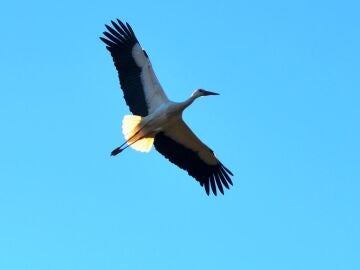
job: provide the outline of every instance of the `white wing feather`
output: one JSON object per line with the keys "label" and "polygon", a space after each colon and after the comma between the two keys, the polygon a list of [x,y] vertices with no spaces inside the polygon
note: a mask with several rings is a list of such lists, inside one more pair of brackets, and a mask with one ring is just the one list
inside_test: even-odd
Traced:
{"label": "white wing feather", "polygon": [[164,134],[180,144],[193,151],[197,152],[200,158],[206,163],[210,165],[217,165],[218,161],[213,152],[198,138],[186,124],[181,118],[176,124],[177,125],[172,125],[164,130]]}
{"label": "white wing feather", "polygon": [[164,103],[169,101],[154,72],[150,60],[146,56],[140,45],[137,43],[132,50],[132,54],[134,58],[136,63],[141,69],[141,79],[143,86],[149,114],[153,113],[160,105]]}

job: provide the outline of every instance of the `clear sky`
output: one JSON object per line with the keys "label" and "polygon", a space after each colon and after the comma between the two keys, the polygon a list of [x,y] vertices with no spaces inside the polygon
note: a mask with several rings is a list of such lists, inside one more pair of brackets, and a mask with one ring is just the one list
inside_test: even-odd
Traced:
{"label": "clear sky", "polygon": [[[3,1],[0,5],[1,48],[0,53],[0,117],[1,121],[0,182],[0,269],[72,270],[115,269],[285,269],[355,269],[360,269],[360,142],[360,93],[360,22],[358,1],[190,1],[34,1]],[[116,17],[129,22],[149,55],[159,79],[170,98],[176,101],[185,100],[197,87],[219,92],[220,96],[199,99],[185,113],[185,119],[202,140],[212,148],[220,159],[234,174],[234,187],[223,196],[207,196],[197,182],[153,150],[147,155],[130,149],[116,157],[109,157],[110,152],[123,141],[120,125],[122,117],[129,112],[122,97],[116,72],[109,54],[98,37],[104,32],[104,25]]]}

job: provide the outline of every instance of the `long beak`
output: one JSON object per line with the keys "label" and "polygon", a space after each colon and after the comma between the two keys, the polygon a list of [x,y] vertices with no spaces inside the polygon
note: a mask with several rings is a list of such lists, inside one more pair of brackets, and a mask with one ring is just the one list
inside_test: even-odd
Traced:
{"label": "long beak", "polygon": [[219,95],[219,93],[217,93],[209,91],[203,90],[203,94],[204,96],[213,95]]}

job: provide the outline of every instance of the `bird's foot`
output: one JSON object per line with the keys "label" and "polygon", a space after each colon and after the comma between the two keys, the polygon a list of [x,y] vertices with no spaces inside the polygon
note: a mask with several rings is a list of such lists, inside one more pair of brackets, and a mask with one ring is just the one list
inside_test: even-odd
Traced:
{"label": "bird's foot", "polygon": [[119,147],[118,147],[116,148],[111,152],[111,156],[114,156],[122,152],[124,150]]}

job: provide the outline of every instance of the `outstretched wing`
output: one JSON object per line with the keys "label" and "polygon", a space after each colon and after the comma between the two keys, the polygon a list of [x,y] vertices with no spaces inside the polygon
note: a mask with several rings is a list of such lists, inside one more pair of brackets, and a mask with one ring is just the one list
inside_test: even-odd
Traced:
{"label": "outstretched wing", "polygon": [[162,103],[168,101],[168,99],[161,86],[154,72],[149,59],[146,53],[141,47],[131,27],[128,23],[125,24],[118,19],[117,22],[111,21],[113,27],[106,25],[107,30],[103,33],[105,37],[99,37],[107,45],[106,47],[111,53],[116,68],[118,72],[121,87],[123,91],[125,100],[130,109],[133,114],[141,116],[145,116],[151,113]]}
{"label": "outstretched wing", "polygon": [[229,184],[233,185],[229,175],[234,176],[215,156],[212,150],[203,143],[200,140],[181,119],[177,124],[166,130],[157,134],[155,137],[154,145],[156,149],[170,161],[186,171],[199,182],[201,186],[204,186],[206,192],[209,196],[210,187],[215,196],[217,194],[217,189],[224,195],[224,186],[229,190]]}

